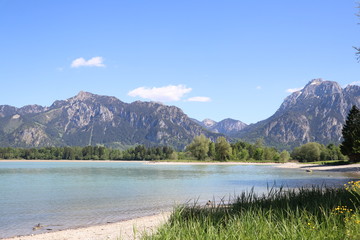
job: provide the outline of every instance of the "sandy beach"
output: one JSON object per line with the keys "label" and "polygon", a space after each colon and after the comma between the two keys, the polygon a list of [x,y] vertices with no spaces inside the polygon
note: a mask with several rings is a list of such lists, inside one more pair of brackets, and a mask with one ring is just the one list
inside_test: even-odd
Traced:
{"label": "sandy beach", "polygon": [[310,171],[319,171],[340,172],[344,172],[358,174],[360,175],[360,164],[338,165],[333,166],[329,165],[309,164],[304,164],[295,162],[279,163],[265,163],[243,162],[164,162],[148,162],[145,164],[149,164],[172,165],[269,165],[280,168],[297,169],[302,169]]}
{"label": "sandy beach", "polygon": [[274,166],[280,168],[297,169],[301,169],[315,171],[349,172],[354,173],[360,175],[360,164],[338,165],[333,166],[329,165],[309,164],[305,164],[294,162],[281,163],[269,162],[264,163],[250,162],[200,162],[174,162],[168,161],[170,162],[164,161],[128,161],[120,160],[122,161],[106,160],[0,160],[0,162],[80,162],[97,162],[101,163],[112,162],[124,163],[135,162],[152,165],[213,165],[269,165]]}
{"label": "sandy beach", "polygon": [[127,160],[129,161],[121,160],[39,160],[35,159],[33,160],[15,159],[7,160],[9,159],[0,159],[0,162],[75,162],[79,163],[84,162],[84,163],[89,162],[95,162],[99,163],[110,162],[127,163],[131,162],[135,163],[136,162],[141,163],[145,163],[149,161],[143,161]]}
{"label": "sandy beach", "polygon": [[168,165],[270,165],[279,164],[277,163],[264,163],[246,162],[230,162],[232,161],[224,162],[200,162],[202,161],[196,162],[180,162],[154,161],[147,161],[146,164]]}
{"label": "sandy beach", "polygon": [[151,216],[142,217],[130,220],[107,224],[74,229],[62,230],[63,231],[50,232],[41,234],[37,234],[34,231],[34,235],[26,236],[22,236],[4,239],[7,240],[129,240],[140,239],[141,235],[145,232],[150,233],[154,232],[157,228],[167,221],[170,215],[170,212],[165,212],[160,214]]}
{"label": "sandy beach", "polygon": [[310,171],[318,171],[337,172],[343,172],[357,174],[360,176],[360,164],[339,165],[334,166],[328,165],[308,164],[303,164],[288,162],[290,163],[278,164],[277,163],[276,167],[281,168],[298,169],[302,169]]}

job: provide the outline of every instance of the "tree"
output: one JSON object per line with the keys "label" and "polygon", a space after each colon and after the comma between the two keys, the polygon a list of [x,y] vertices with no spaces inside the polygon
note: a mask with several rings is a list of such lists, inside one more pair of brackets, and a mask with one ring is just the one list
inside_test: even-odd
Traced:
{"label": "tree", "polygon": [[210,139],[209,139],[202,134],[200,136],[196,136],[193,140],[186,148],[187,151],[191,152],[192,155],[199,160],[205,160],[208,155]]}
{"label": "tree", "polygon": [[333,144],[328,144],[324,150],[326,153],[326,158],[323,160],[345,160],[346,158],[341,152],[340,147]]}
{"label": "tree", "polygon": [[278,160],[279,156],[278,152],[275,148],[265,147],[263,153],[263,159],[266,160]]}
{"label": "tree", "polygon": [[360,48],[356,47],[354,47],[356,51],[356,56],[358,61],[360,62]]}
{"label": "tree", "polygon": [[314,142],[310,142],[296,148],[295,147],[292,153],[292,158],[300,161],[307,162],[314,161],[318,161],[320,160],[322,145],[318,143]]}
{"label": "tree", "polygon": [[215,143],[211,141],[209,144],[209,148],[208,155],[211,159],[214,159],[216,156]]}
{"label": "tree", "polygon": [[215,144],[215,148],[217,159],[221,161],[225,161],[229,159],[232,153],[232,149],[230,144],[228,142],[225,137],[218,137]]}
{"label": "tree", "polygon": [[290,153],[288,151],[284,150],[280,153],[279,160],[281,162],[287,162],[290,158]]}
{"label": "tree", "polygon": [[239,159],[242,160],[246,160],[244,161],[248,160],[249,156],[249,153],[247,149],[242,149],[239,155]]}
{"label": "tree", "polygon": [[257,148],[263,148],[264,146],[264,142],[263,138],[258,138],[255,143],[254,146]]}
{"label": "tree", "polygon": [[263,160],[263,155],[264,151],[263,148],[259,148],[261,147],[257,148],[256,147],[253,158],[256,160],[260,161]]}
{"label": "tree", "polygon": [[174,160],[178,160],[178,153],[175,151],[173,151],[170,155],[169,159]]}
{"label": "tree", "polygon": [[360,110],[355,106],[353,106],[350,111],[348,115],[345,123],[342,130],[343,139],[344,139],[340,147],[341,151],[343,154],[348,156],[350,160],[351,161],[356,162],[360,161]]}

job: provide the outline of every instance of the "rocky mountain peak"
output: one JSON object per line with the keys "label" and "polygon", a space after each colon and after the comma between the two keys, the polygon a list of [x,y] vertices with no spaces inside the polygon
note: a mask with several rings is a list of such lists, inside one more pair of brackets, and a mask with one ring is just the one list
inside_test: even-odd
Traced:
{"label": "rocky mountain peak", "polygon": [[360,86],[358,85],[349,85],[344,89],[344,93],[351,99],[353,105],[360,106]]}
{"label": "rocky mountain peak", "polygon": [[311,81],[302,89],[293,93],[286,98],[283,103],[280,107],[277,113],[285,111],[299,104],[305,104],[310,101],[316,101],[316,99],[322,99],[327,98],[329,102],[333,101],[337,98],[342,97],[343,91],[341,87],[337,82],[331,81],[327,81],[320,78],[318,79],[314,79]]}
{"label": "rocky mountain peak", "polygon": [[17,110],[17,108],[12,106],[6,105],[1,105],[0,108],[0,117],[3,117],[12,115],[16,114]]}
{"label": "rocky mountain peak", "polygon": [[317,85],[321,84],[324,80],[321,78],[315,78],[317,79],[313,79],[310,81],[309,82],[305,87],[309,86],[310,85]]}
{"label": "rocky mountain peak", "polygon": [[193,121],[207,129],[213,132],[217,133],[221,133],[230,136],[242,130],[248,125],[238,120],[227,118],[225,119],[218,122],[215,121],[210,119],[205,119],[201,122],[194,120]]}
{"label": "rocky mountain peak", "polygon": [[22,115],[23,114],[38,113],[43,112],[47,110],[47,107],[44,107],[39,105],[33,104],[35,105],[28,105],[20,108],[19,111]]}
{"label": "rocky mountain peak", "polygon": [[246,124],[241,121],[229,118],[227,118],[219,122],[214,126],[218,132],[228,135],[230,135],[230,136],[242,130],[247,127],[247,124]]}
{"label": "rocky mountain peak", "polygon": [[82,91],[80,91],[76,96],[71,99],[82,101],[92,98],[97,95],[88,92]]}
{"label": "rocky mountain peak", "polygon": [[285,99],[277,112],[272,116],[245,129],[242,133],[238,134],[239,137],[252,141],[259,137],[263,137],[268,144],[279,144],[293,146],[311,141],[315,141],[326,144],[331,143],[338,143],[341,139],[341,129],[350,108],[354,105],[360,106],[360,87],[354,87],[350,86],[344,89],[336,82],[319,79],[314,79],[307,84],[302,90],[293,93]]}
{"label": "rocky mountain peak", "polygon": [[304,97],[315,97],[320,95],[322,96],[331,94],[329,95],[340,93],[342,92],[342,88],[340,86],[337,82],[330,81],[326,81],[321,79],[315,79],[311,81],[302,89],[304,90],[301,91]]}
{"label": "rocky mountain peak", "polygon": [[217,122],[213,120],[209,119],[204,119],[202,122],[205,127],[209,128],[215,125]]}
{"label": "rocky mountain peak", "polygon": [[344,91],[349,92],[355,92],[360,91],[360,86],[358,85],[351,84],[347,85],[344,89]]}
{"label": "rocky mountain peak", "polygon": [[99,105],[110,104],[124,104],[124,103],[115,97],[111,96],[100,95],[91,93],[90,92],[80,91],[77,95],[68,99],[64,101],[55,101],[52,107],[59,107],[65,104],[66,105],[70,103],[71,104],[79,105],[84,105],[84,104],[89,106],[95,104]]}

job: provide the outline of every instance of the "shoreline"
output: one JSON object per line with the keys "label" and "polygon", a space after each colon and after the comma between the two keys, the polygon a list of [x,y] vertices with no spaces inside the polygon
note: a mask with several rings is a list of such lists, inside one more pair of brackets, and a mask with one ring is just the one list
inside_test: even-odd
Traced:
{"label": "shoreline", "polygon": [[84,163],[88,162],[97,163],[102,163],[106,162],[108,163],[112,162],[125,163],[132,163],[130,162],[137,163],[146,163],[150,161],[127,160],[49,160],[33,159],[29,160],[21,159],[12,159],[14,160],[8,159],[0,159],[0,162],[69,162]]}
{"label": "shoreline", "polygon": [[306,171],[321,171],[338,172],[342,172],[358,174],[360,175],[360,163],[355,164],[341,165],[329,165],[311,164],[292,162],[283,163],[267,162],[262,163],[260,162],[198,162],[200,163],[194,162],[153,162],[153,161],[146,164],[171,165],[253,165],[272,166],[277,168],[296,169],[302,169]]}
{"label": "shoreline", "polygon": [[268,165],[281,164],[279,163],[271,163],[263,162],[265,163],[255,162],[199,162],[180,162],[162,161],[147,161],[146,164],[153,165],[151,164],[158,165]]}
{"label": "shoreline", "polygon": [[341,165],[329,165],[309,164],[302,164],[289,162],[282,165],[275,166],[279,168],[296,169],[302,169],[306,171],[321,171],[334,172],[351,173],[355,174],[360,175],[360,163],[355,164]]}
{"label": "shoreline", "polygon": [[88,162],[99,163],[117,163],[115,162],[122,163],[142,163],[146,164],[167,165],[268,165],[283,164],[285,163],[265,162],[241,162],[229,161],[225,162],[215,161],[211,162],[193,161],[183,161],[185,162],[177,161],[169,161],[163,160],[165,161],[139,160],[67,160],[59,159],[61,160],[32,159],[26,160],[28,159],[0,159],[0,162],[71,162],[84,163]]}
{"label": "shoreline", "polygon": [[21,160],[17,159],[11,160],[6,159],[4,160],[1,159],[0,162],[60,162],[64,162],[68,163],[72,162],[77,163],[135,163],[141,163],[151,165],[252,165],[273,166],[277,168],[298,169],[302,169],[309,172],[314,171],[342,172],[347,173],[351,173],[360,175],[360,163],[355,164],[341,165],[329,165],[311,164],[292,162],[281,163],[269,162],[186,162],[158,161],[152,161],[124,160]]}
{"label": "shoreline", "polygon": [[119,239],[126,240],[130,240],[139,239],[145,232],[149,234],[153,233],[159,227],[163,224],[169,219],[171,212],[162,212],[162,213],[149,216],[142,217],[111,223],[84,227],[74,228],[50,232],[21,236],[15,236],[7,238],[0,238],[6,240],[49,240],[47,239],[56,240],[80,240],[84,239],[99,240],[115,240]]}

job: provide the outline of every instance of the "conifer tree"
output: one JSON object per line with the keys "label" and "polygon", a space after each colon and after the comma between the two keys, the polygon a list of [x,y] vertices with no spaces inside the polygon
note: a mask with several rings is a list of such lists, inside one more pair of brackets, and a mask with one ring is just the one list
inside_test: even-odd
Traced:
{"label": "conifer tree", "polygon": [[353,106],[348,115],[345,123],[342,130],[343,139],[344,139],[341,145],[341,152],[349,157],[350,161],[356,162],[360,161],[360,110],[355,106]]}

